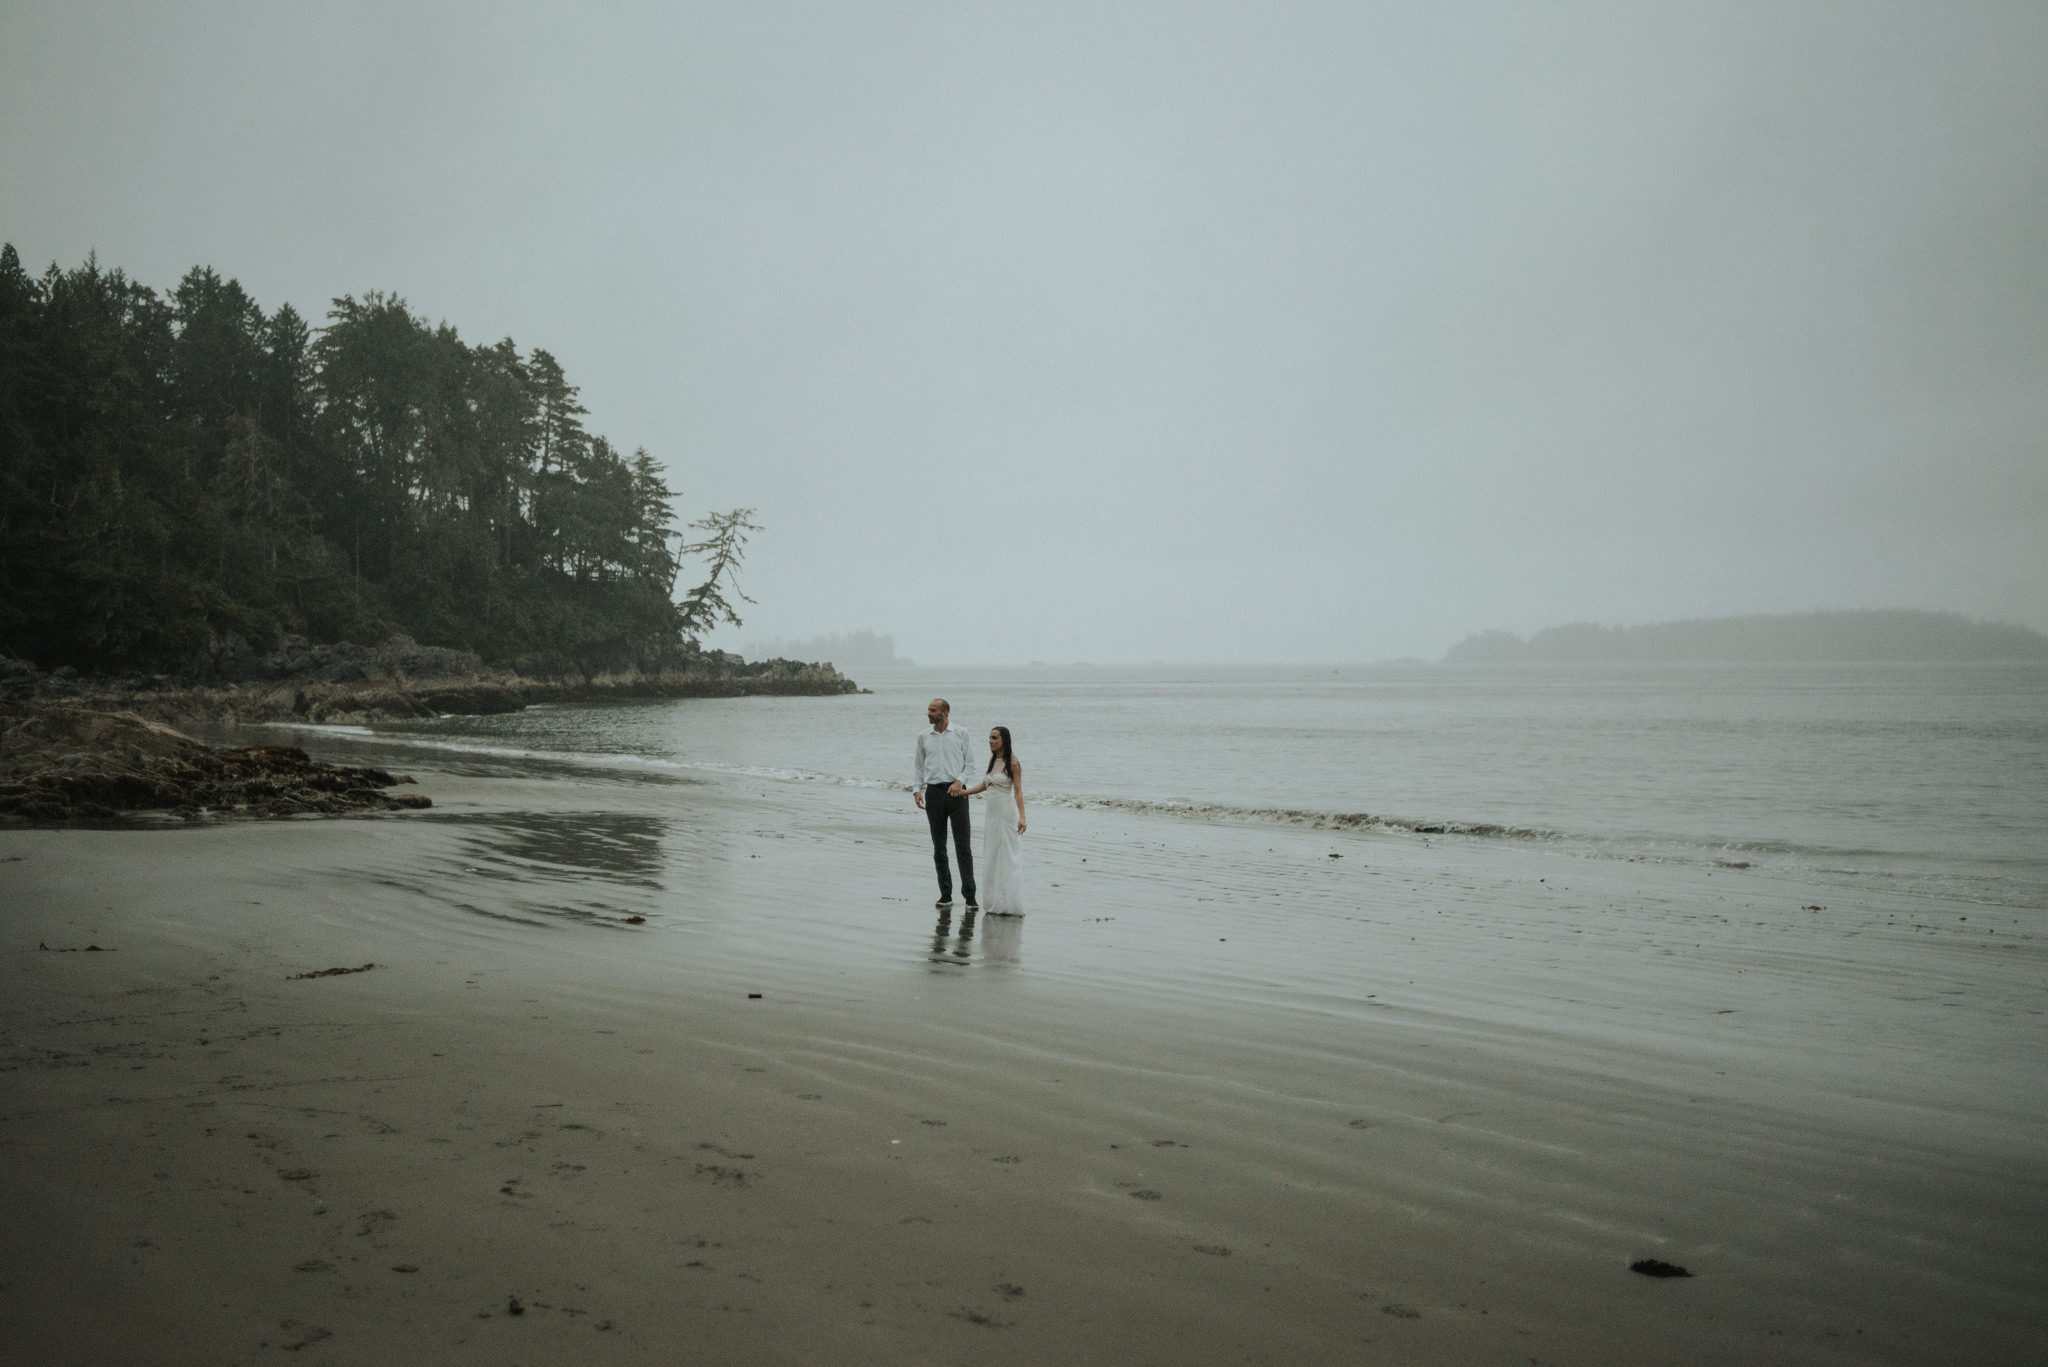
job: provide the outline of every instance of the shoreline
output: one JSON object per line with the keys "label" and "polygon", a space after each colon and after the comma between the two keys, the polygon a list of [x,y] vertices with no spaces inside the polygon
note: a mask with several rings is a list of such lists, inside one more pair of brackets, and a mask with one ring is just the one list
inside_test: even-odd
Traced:
{"label": "shoreline", "polygon": [[[2043,1006],[2040,939],[2019,940],[2024,917],[1862,897],[1811,913],[1799,884],[1341,832],[1252,829],[1049,807],[1033,815],[1030,909],[1022,924],[935,925],[922,832],[891,794],[726,776],[477,777],[419,766],[432,810],[345,822],[285,822],[140,831],[0,830],[4,1083],[0,1311],[36,1361],[256,1362],[291,1347],[306,1361],[798,1362],[1295,1361],[1880,1362],[2023,1360],[2048,1342],[2037,1286],[2048,1189],[2033,1158],[2048,1096],[2031,1049]],[[1688,1266],[1694,1278],[1659,1282],[1627,1271],[1646,1256]],[[292,975],[369,963],[373,971],[302,981]]]}
{"label": "shoreline", "polygon": [[517,712],[533,705],[592,704],[640,699],[760,696],[840,696],[864,691],[830,666],[775,660],[752,664],[717,653],[693,655],[693,668],[623,666],[598,672],[528,677],[506,668],[488,669],[474,654],[427,647],[396,635],[375,651],[358,646],[314,647],[295,637],[269,658],[238,656],[225,663],[243,678],[188,679],[161,675],[81,678],[68,669],[46,674],[28,662],[0,655],[0,820],[47,822],[103,820],[129,813],[165,813],[187,820],[202,816],[268,817],[430,804],[423,797],[386,795],[381,790],[413,781],[381,770],[320,764],[296,747],[211,745],[180,728],[223,734],[243,726],[290,724],[309,727]]}
{"label": "shoreline", "polygon": [[449,715],[484,715],[517,711],[534,704],[591,703],[615,699],[762,696],[840,696],[864,691],[830,664],[777,659],[750,663],[722,652],[687,651],[659,658],[582,663],[554,655],[489,666],[473,653],[420,645],[400,634],[373,648],[350,644],[315,646],[291,636],[270,656],[255,657],[236,637],[222,655],[196,662],[197,672],[82,676],[70,668],[46,672],[28,661],[0,656],[0,705],[81,707],[127,711],[174,726],[278,722],[354,724]]}
{"label": "shoreline", "polygon": [[157,816],[187,820],[228,817],[259,818],[425,808],[432,800],[416,793],[394,794],[385,790],[415,782],[377,767],[331,764],[312,759],[302,748],[283,745],[213,746],[128,710],[108,712],[81,705],[41,705],[0,702],[0,821],[45,824]]}

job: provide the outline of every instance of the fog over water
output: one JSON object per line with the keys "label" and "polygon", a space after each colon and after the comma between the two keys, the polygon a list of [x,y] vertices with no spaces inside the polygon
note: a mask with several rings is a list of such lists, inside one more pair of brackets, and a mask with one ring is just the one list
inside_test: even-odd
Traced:
{"label": "fog over water", "polygon": [[747,504],[761,521],[745,584],[759,604],[729,642],[877,630],[919,662],[1352,660],[1428,656],[1481,629],[1892,605],[2048,624],[2048,13],[2040,4],[866,5],[143,7],[14,3],[0,15],[0,233],[33,269],[91,253],[161,289],[200,263],[317,319],[332,295],[392,289],[477,342],[505,335],[558,356],[604,434],[666,461],[688,512]]}

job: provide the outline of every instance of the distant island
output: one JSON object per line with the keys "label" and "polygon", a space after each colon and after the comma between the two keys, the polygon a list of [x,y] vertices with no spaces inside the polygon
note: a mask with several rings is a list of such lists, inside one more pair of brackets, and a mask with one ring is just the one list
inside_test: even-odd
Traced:
{"label": "distant island", "polygon": [[1505,631],[1486,631],[1452,646],[1443,661],[1454,664],[1733,662],[1930,662],[2048,660],[2048,635],[2017,625],[1975,621],[1957,613],[1887,609],[1695,619],[1629,627],[1575,623],[1538,631],[1527,639]]}

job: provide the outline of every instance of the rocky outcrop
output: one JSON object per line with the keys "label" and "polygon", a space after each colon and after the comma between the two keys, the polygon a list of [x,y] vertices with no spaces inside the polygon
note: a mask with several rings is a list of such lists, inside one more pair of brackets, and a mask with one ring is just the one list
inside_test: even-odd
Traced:
{"label": "rocky outcrop", "polygon": [[284,636],[274,651],[259,655],[232,634],[188,662],[183,672],[84,677],[65,667],[46,674],[27,662],[0,657],[0,701],[74,702],[127,711],[173,725],[201,726],[243,722],[361,723],[449,714],[487,714],[515,711],[534,703],[589,702],[623,698],[776,695],[825,696],[860,692],[859,686],[828,665],[779,660],[749,663],[732,654],[675,648],[633,652],[592,662],[554,655],[524,657],[493,668],[470,652],[423,646],[399,634],[372,648],[350,643],[315,646],[302,637]]}
{"label": "rocky outcrop", "polygon": [[708,653],[649,669],[639,668],[512,677],[512,686],[530,702],[567,702],[642,697],[716,697],[754,695],[825,696],[859,693],[860,687],[828,664],[805,663],[779,659],[750,663],[721,651]]}
{"label": "rocky outcrop", "polygon": [[331,765],[310,759],[303,750],[282,745],[218,749],[132,711],[103,711],[80,703],[0,703],[0,817],[42,821],[106,819],[129,811],[162,810],[187,818],[210,816],[276,817],[309,813],[339,813],[428,807],[431,800],[419,795],[392,795],[383,790],[413,782],[378,769]]}
{"label": "rocky outcrop", "polygon": [[397,633],[375,647],[346,642],[317,646],[301,635],[280,635],[275,650],[259,655],[239,634],[229,633],[187,661],[179,677],[194,683],[262,683],[286,680],[330,684],[397,678],[467,678],[486,674],[484,662],[473,652],[419,645],[410,637]]}

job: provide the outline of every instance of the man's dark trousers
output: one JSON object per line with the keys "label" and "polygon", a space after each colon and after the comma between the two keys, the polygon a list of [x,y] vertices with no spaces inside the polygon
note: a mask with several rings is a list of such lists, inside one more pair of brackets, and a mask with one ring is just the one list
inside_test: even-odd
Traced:
{"label": "man's dark trousers", "polygon": [[953,880],[946,847],[947,828],[950,824],[960,867],[962,885],[966,903],[975,904],[977,900],[971,848],[971,828],[967,797],[949,795],[947,783],[927,784],[925,792],[925,808],[931,833],[941,901],[951,901],[953,894]]}

